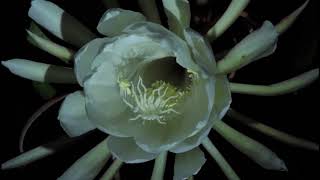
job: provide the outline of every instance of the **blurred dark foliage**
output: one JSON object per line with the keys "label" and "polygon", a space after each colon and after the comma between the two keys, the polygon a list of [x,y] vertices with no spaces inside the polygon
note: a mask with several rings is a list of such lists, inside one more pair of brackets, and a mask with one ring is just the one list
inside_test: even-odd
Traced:
{"label": "blurred dark foliage", "polygon": [[[233,81],[258,84],[268,84],[281,81],[311,69],[318,67],[319,35],[319,6],[316,0],[312,0],[293,27],[279,38],[278,48],[273,55],[237,71]],[[260,97],[234,94],[232,107],[260,121],[286,132],[318,142],[319,138],[317,122],[319,118],[318,107],[319,79],[317,82],[303,89],[291,94],[274,97]],[[265,170],[255,164],[222,139],[218,134],[212,132],[209,136],[230,163],[242,179],[318,179],[319,152],[311,152],[286,146],[251,130],[232,120],[226,119],[227,122],[240,131],[264,144],[274,151],[286,162],[289,172],[278,172]],[[1,126],[1,163],[19,154],[18,147],[19,133],[30,115],[45,102],[33,89],[31,81],[26,80],[13,75],[1,66]],[[25,30],[30,22],[27,13],[30,1],[2,1],[0,6],[1,28],[0,59],[5,60],[15,58],[22,58],[54,64],[63,65],[60,61],[27,43]],[[303,0],[280,1],[274,0],[256,0],[251,2],[246,11],[251,19],[239,18],[233,26],[212,44],[213,50],[216,54],[230,48],[247,34],[251,28],[256,28],[265,20],[269,20],[275,23],[290,13],[304,2]],[[22,168],[6,171],[1,171],[1,179],[54,179],[63,173],[73,162],[97,143],[104,137],[103,133],[94,132],[71,148],[33,164]],[[64,135],[56,118],[60,103],[42,115],[27,134],[25,148],[29,149],[56,139]],[[230,1],[225,0],[217,1],[210,1],[205,5],[197,5],[196,1],[191,1],[192,20],[191,27],[203,34],[215,23],[227,7]],[[99,1],[53,0],[60,6],[94,30],[100,17],[106,9]],[[121,170],[121,179],[148,179],[151,175],[153,162],[136,165],[125,165]],[[226,179],[222,172],[209,155],[206,163],[196,179]],[[58,95],[71,92],[81,88],[74,85],[54,85],[58,90]],[[136,1],[120,0],[121,6],[126,9],[139,10]],[[165,179],[171,179],[173,172],[173,155],[169,155],[168,165],[166,171]],[[164,23],[166,18],[163,14],[163,8],[160,8],[161,18]],[[54,37],[47,34],[52,38],[63,45],[70,46]],[[161,6],[161,0],[157,2]]]}

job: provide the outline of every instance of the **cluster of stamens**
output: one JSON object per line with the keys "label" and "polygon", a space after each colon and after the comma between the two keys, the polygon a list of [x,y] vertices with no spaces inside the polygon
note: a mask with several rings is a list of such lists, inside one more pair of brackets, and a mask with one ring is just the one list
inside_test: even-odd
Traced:
{"label": "cluster of stamens", "polygon": [[131,81],[130,87],[126,88],[123,98],[124,103],[137,115],[135,117],[128,119],[133,121],[136,120],[141,119],[144,125],[146,121],[152,121],[156,120],[159,124],[166,124],[167,116],[170,114],[181,114],[172,108],[177,104],[177,100],[182,96],[182,93],[176,93],[176,95],[171,96],[168,94],[169,86],[164,81],[157,86],[153,88],[148,88],[144,85],[140,75],[136,87]]}

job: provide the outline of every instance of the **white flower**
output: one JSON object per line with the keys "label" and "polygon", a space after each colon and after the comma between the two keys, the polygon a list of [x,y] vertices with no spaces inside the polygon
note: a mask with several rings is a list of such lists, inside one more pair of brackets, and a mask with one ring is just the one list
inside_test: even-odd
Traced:
{"label": "white flower", "polygon": [[[124,162],[141,162],[155,158],[158,153],[169,150],[178,153],[186,152],[200,145],[202,139],[208,135],[214,121],[222,118],[229,106],[231,101],[228,83],[224,75],[214,76],[215,68],[214,57],[208,44],[199,34],[190,29],[184,30],[185,40],[157,24],[146,22],[142,15],[136,12],[119,9],[111,9],[104,14],[98,25],[98,31],[106,35],[117,35],[112,37],[94,39],[78,51],[75,56],[75,71],[78,82],[84,87],[84,93],[78,93],[77,99],[72,93],[75,102],[82,98],[83,103],[77,103],[83,111],[75,111],[74,116],[78,117],[80,113],[94,126],[110,135],[109,140],[116,143],[108,143],[110,150]],[[68,133],[73,132],[73,128],[83,129],[83,134],[90,129],[86,122],[81,127],[81,122],[76,123],[68,122],[76,119],[66,113],[75,106],[67,106],[69,99],[67,98],[60,111],[59,118],[65,130],[69,127]],[[133,153],[131,157],[122,157],[122,155],[129,156],[127,147],[140,149],[139,153],[145,153],[149,158],[137,160],[139,155]],[[111,29],[106,25],[115,20],[120,24],[117,28]],[[115,144],[123,143],[120,148]],[[132,21],[126,21],[129,15]],[[72,128],[71,124],[77,124]]]}

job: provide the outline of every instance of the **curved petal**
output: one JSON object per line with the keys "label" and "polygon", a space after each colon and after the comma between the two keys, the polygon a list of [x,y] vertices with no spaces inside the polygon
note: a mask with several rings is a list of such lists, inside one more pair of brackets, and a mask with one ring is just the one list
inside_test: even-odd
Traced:
{"label": "curved petal", "polygon": [[184,36],[189,47],[192,52],[192,54],[196,63],[204,69],[211,75],[214,75],[216,71],[216,65],[215,58],[213,54],[212,49],[209,43],[198,33],[190,28],[188,28],[184,30]]}
{"label": "curved petal", "polygon": [[81,91],[77,91],[73,93],[68,95],[63,102],[60,108],[58,118],[59,121],[61,126],[67,134],[71,137],[73,137],[81,135],[96,128],[88,119],[87,114],[85,108],[85,99],[82,92]]}
{"label": "curved petal", "polygon": [[179,153],[187,151],[195,147],[199,146],[205,137],[207,137],[215,121],[221,120],[226,113],[230,106],[231,102],[231,95],[228,81],[226,77],[221,75],[217,75],[216,77],[215,92],[215,96],[213,108],[210,115],[210,119],[209,121],[204,128],[201,129],[198,133],[194,135],[189,137],[183,141],[174,146],[170,151],[175,153]]}
{"label": "curved petal", "polygon": [[195,175],[199,172],[201,168],[204,164],[206,160],[206,159],[203,152],[199,149],[201,148],[196,148],[192,150],[184,153],[176,154],[175,158],[174,169],[174,175],[173,179],[176,180],[180,180],[185,179],[193,175]]}
{"label": "curved petal", "polygon": [[129,25],[140,21],[146,21],[146,18],[140,13],[128,10],[126,10],[118,8],[111,8],[113,9],[108,9],[103,15],[100,20],[98,24],[97,29],[101,34],[108,36],[115,36],[121,33],[122,30]]}
{"label": "curved petal", "polygon": [[96,57],[100,50],[101,46],[103,46],[103,44],[107,39],[108,38],[101,39],[103,38],[99,38],[94,40],[93,40],[88,43],[84,46],[75,54],[74,59],[75,63],[74,68],[75,66],[75,72],[78,83],[82,86],[85,79],[91,72],[91,65],[95,57]]}
{"label": "curved petal", "polygon": [[121,138],[113,136],[109,136],[107,140],[107,144],[109,149],[113,155],[122,161],[126,163],[140,163],[148,161],[155,159],[158,155],[159,154],[149,153],[144,151],[139,147],[135,144],[135,142],[133,138]]}
{"label": "curved petal", "polygon": [[167,49],[173,52],[175,57],[178,64],[187,69],[197,72],[201,71],[200,70],[198,66],[193,60],[191,54],[187,45],[185,41],[184,41],[180,38],[160,25],[149,22],[139,22],[129,26],[123,30],[124,33],[133,34],[144,36],[151,38],[154,42],[158,43],[163,49]]}
{"label": "curved petal", "polygon": [[230,107],[232,101],[231,96],[231,94],[229,82],[226,76],[224,75],[216,75],[215,97],[214,106],[215,110],[218,114],[218,119],[221,120],[224,116]]}
{"label": "curved petal", "polygon": [[[179,114],[168,119],[165,124],[160,124],[156,121],[146,122],[142,127],[137,136],[135,136],[138,145],[146,151],[148,152],[157,153],[161,151],[165,151],[170,149],[180,142],[184,140],[188,137],[195,134],[201,130],[208,122],[210,113],[213,106],[214,94],[214,83],[212,79],[203,79],[196,82],[196,84],[192,86],[190,90],[191,94],[187,97],[181,106],[176,106],[178,107],[174,109],[181,114]],[[197,104],[197,106],[193,105]]]}
{"label": "curved petal", "polygon": [[[118,56],[110,52],[105,52],[96,57],[93,66],[95,67],[94,72],[84,83],[84,90],[86,97],[86,108],[88,115],[89,119],[101,130],[107,133],[115,136],[126,137],[131,136],[132,132],[136,129],[135,123],[130,123],[128,122],[132,114],[128,113],[128,108],[123,101],[121,96],[120,89],[118,83],[118,65],[124,61]],[[108,61],[105,61],[106,57],[108,58]],[[99,66],[96,64],[101,63]]]}
{"label": "curved petal", "polygon": [[166,15],[168,19],[168,23],[171,31],[175,32],[178,36],[183,37],[183,29],[189,27],[191,14],[188,0],[162,0],[163,5],[165,10]]}
{"label": "curved petal", "polygon": [[67,13],[62,9],[53,3],[49,1],[41,0],[32,0],[31,3],[31,7],[29,10],[28,15],[36,22],[46,29],[59,38],[78,47],[84,46],[83,45],[96,37],[90,30],[73,17]]}

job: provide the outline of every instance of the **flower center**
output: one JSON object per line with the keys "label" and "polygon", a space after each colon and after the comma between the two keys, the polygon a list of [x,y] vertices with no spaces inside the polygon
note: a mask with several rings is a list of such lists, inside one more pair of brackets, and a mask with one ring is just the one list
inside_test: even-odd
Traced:
{"label": "flower center", "polygon": [[146,88],[141,77],[139,75],[139,80],[135,86],[131,81],[130,87],[126,86],[127,87],[123,99],[124,103],[129,106],[132,111],[138,115],[128,120],[135,120],[142,119],[143,124],[147,121],[152,121],[156,120],[160,124],[166,124],[167,117],[171,114],[180,114],[174,108],[178,101],[184,94],[183,92],[177,92],[178,90],[168,83],[166,83],[163,81],[158,81],[152,84],[150,88]]}
{"label": "flower center", "polygon": [[181,114],[176,110],[177,106],[181,103],[186,95],[190,93],[190,86],[195,78],[199,75],[193,71],[185,69],[176,63],[175,59],[170,57],[157,60],[146,64],[139,69],[137,79],[128,81],[123,75],[119,76],[118,83],[123,102],[129,107],[136,116],[129,119],[130,121],[141,120],[144,125],[146,121],[156,121],[160,124],[166,124],[166,121],[170,119],[174,119],[174,116]]}

